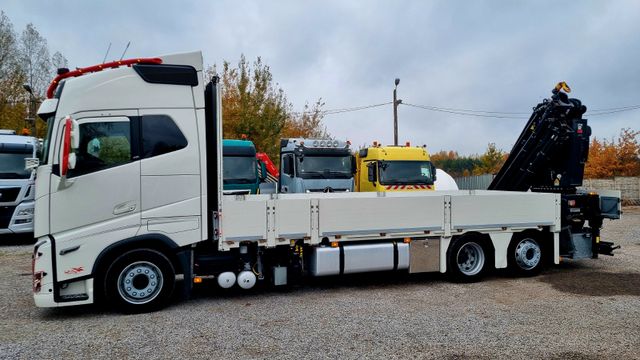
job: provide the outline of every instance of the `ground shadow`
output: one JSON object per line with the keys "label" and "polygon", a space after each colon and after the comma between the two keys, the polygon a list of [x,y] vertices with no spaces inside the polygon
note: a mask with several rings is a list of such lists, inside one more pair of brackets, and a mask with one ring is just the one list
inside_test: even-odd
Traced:
{"label": "ground shadow", "polygon": [[623,295],[640,296],[640,273],[626,272],[606,272],[591,268],[582,267],[579,263],[563,264],[556,270],[540,276],[540,281],[549,284],[555,289],[562,292],[580,295],[591,296],[610,296]]}
{"label": "ground shadow", "polygon": [[33,234],[0,234],[0,246],[8,246],[27,245],[31,245],[35,244],[36,240],[33,236]]}

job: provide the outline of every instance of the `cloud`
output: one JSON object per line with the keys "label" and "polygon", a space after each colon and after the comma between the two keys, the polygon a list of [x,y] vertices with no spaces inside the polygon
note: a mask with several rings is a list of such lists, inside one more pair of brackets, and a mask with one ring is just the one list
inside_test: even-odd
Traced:
{"label": "cloud", "polygon": [[[236,62],[242,52],[250,59],[260,56],[271,67],[274,77],[297,109],[322,97],[327,109],[357,106],[391,101],[394,78],[400,77],[399,97],[408,103],[473,109],[527,112],[547,95],[557,81],[566,80],[589,108],[604,108],[637,104],[640,91],[640,40],[639,3],[634,1],[562,3],[555,1],[518,2],[488,1],[393,2],[377,1],[345,2],[253,1],[179,2],[157,1],[152,4],[128,1],[92,2],[62,1],[41,3],[10,0],[3,7],[18,30],[31,21],[48,40],[51,50],[61,50],[74,66],[85,66],[101,61],[109,42],[114,43],[109,58],[119,58],[127,42],[132,44],[127,56],[146,56],[202,49],[207,63]],[[481,153],[490,141],[506,150],[510,149],[526,120],[463,117],[401,106],[399,110],[400,140],[427,145],[431,150],[454,149],[464,153]],[[390,106],[327,116],[324,121],[330,133],[339,138],[348,138],[358,145],[377,140],[389,143],[393,140],[392,110]],[[615,136],[621,127],[638,127],[638,111],[590,119],[596,137]]]}

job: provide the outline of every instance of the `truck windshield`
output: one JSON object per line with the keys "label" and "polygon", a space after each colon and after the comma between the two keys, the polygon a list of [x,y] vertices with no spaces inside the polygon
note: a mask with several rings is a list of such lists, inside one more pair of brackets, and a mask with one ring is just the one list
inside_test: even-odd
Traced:
{"label": "truck windshield", "polygon": [[23,159],[33,157],[33,147],[27,147],[29,148],[20,149],[20,151],[6,151],[0,152],[0,179],[28,179],[31,175],[31,170],[25,170],[25,160]]}
{"label": "truck windshield", "polygon": [[257,176],[256,159],[255,157],[241,156],[223,156],[223,180],[224,184],[252,184],[257,182]]}
{"label": "truck windshield", "polygon": [[297,173],[300,178],[306,179],[315,178],[332,179],[350,178],[352,177],[351,160],[351,156],[314,156],[306,155],[303,157],[297,157]]}
{"label": "truck windshield", "polygon": [[381,161],[379,165],[380,172],[379,170],[380,183],[384,185],[401,184],[433,184],[433,175],[431,171],[431,162],[427,161]]}

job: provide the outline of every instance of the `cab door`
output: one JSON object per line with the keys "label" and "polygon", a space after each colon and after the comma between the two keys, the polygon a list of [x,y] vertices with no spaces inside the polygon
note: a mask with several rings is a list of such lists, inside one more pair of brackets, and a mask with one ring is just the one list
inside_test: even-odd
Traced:
{"label": "cab door", "polygon": [[[79,127],[79,147],[74,150],[77,160],[74,169],[69,169],[66,180],[62,181],[58,162],[60,147],[56,145],[51,178],[50,228],[58,249],[62,250],[74,248],[75,243],[103,248],[114,239],[124,239],[135,235],[140,228],[140,163],[138,159],[137,132],[132,126],[132,121],[137,114],[137,110],[117,115],[90,117],[76,117]],[[57,138],[61,139],[64,121],[56,130]],[[73,259],[73,253],[61,260]],[[64,280],[66,274],[60,274],[58,280]]]}

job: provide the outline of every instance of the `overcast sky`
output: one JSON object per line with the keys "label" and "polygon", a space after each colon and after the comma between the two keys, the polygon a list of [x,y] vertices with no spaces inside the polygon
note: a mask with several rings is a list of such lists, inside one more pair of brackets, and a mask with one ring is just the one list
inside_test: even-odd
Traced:
{"label": "overcast sky", "polygon": [[[144,57],[202,49],[206,65],[237,60],[242,52],[250,59],[261,56],[297,110],[319,98],[325,100],[325,110],[391,102],[394,78],[399,77],[398,97],[407,103],[443,107],[526,113],[549,94],[556,82],[566,80],[572,88],[572,96],[579,98],[592,110],[640,104],[640,1],[352,1],[113,1],[45,1],[3,0],[0,6],[12,21],[17,32],[31,21],[48,41],[51,52],[60,51],[68,58],[71,67],[89,66],[102,61],[109,43],[113,44],[109,58],[119,58],[127,42],[132,41],[127,57]],[[495,142],[501,149],[509,150],[527,120],[469,117],[400,106],[399,111],[399,140],[427,146],[432,151],[453,149],[465,154],[482,153],[489,142]],[[378,140],[388,144],[393,142],[393,105],[366,110],[326,116],[323,123],[335,138],[350,139],[356,146]],[[640,128],[640,110],[589,118],[595,136],[610,138],[618,134],[622,127]]]}

